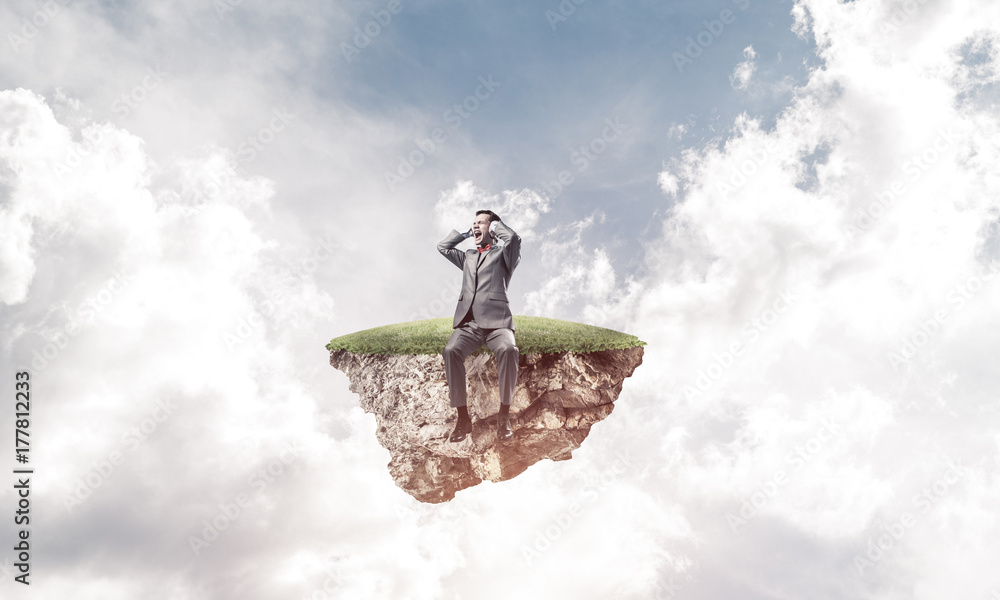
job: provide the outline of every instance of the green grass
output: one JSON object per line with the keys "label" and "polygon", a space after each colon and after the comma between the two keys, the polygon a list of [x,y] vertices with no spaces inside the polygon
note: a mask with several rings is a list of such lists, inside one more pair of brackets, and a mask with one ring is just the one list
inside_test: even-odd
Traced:
{"label": "green grass", "polygon": [[[584,353],[610,349],[626,349],[647,344],[635,336],[600,327],[556,319],[514,315],[515,339],[520,354],[568,352]],[[441,354],[452,332],[452,318],[438,318],[387,325],[336,337],[325,346],[329,350],[346,350],[358,354],[401,355],[418,354],[430,355]],[[478,355],[489,351],[484,345],[473,354]]]}

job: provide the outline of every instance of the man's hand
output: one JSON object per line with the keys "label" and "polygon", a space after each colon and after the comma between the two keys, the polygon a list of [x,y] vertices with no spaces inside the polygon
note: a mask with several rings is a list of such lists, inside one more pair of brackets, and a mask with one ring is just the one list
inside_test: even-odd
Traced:
{"label": "man's hand", "polygon": [[471,226],[467,231],[461,234],[463,237],[464,238],[468,238],[472,236],[473,235]]}

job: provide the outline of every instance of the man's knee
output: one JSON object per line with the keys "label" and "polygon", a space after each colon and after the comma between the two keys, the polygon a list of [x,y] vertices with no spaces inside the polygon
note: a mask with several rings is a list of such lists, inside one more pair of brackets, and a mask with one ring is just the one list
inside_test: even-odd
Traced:
{"label": "man's knee", "polygon": [[512,343],[504,344],[497,348],[496,352],[497,356],[509,356],[518,357],[519,351],[516,345]]}

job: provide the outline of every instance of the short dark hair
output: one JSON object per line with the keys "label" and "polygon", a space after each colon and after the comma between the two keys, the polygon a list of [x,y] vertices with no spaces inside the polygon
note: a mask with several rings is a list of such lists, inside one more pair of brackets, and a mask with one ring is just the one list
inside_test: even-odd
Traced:
{"label": "short dark hair", "polygon": [[483,209],[476,212],[476,216],[482,214],[486,214],[490,215],[490,222],[496,221],[500,221],[501,219],[497,214],[490,210]]}

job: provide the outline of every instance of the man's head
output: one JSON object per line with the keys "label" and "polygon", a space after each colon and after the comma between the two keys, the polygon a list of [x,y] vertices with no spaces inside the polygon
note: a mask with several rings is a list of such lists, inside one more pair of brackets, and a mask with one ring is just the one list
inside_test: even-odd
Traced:
{"label": "man's head", "polygon": [[490,210],[479,210],[476,214],[472,228],[473,234],[473,239],[478,246],[484,246],[493,242],[495,238],[489,231],[491,221],[499,221],[500,217]]}

